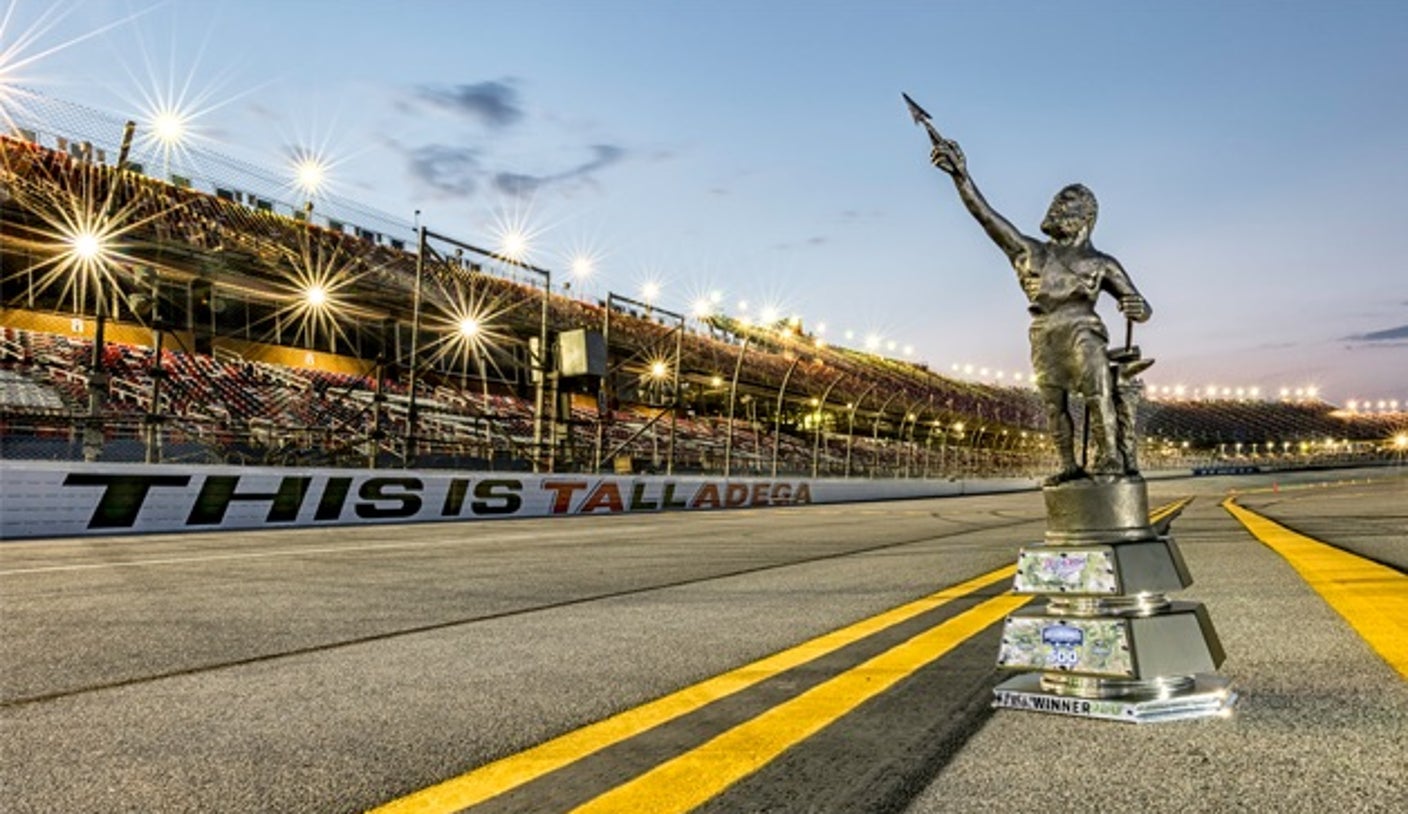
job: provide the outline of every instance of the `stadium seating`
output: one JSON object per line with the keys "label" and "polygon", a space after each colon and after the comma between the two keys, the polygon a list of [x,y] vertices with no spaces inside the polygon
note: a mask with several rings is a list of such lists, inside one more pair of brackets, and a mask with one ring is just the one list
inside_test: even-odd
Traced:
{"label": "stadium seating", "polygon": [[[509,370],[490,383],[422,361],[414,391],[417,465],[523,468],[550,455],[560,467],[692,472],[720,471],[727,459],[731,472],[910,477],[1034,474],[1051,469],[1052,451],[1041,443],[1043,410],[1033,390],[956,381],[912,363],[823,343],[790,325],[750,326],[716,316],[698,329],[629,310],[612,310],[609,339],[616,371],[604,410],[577,402],[546,429],[536,421],[524,356],[499,351]],[[104,343],[101,414],[90,415],[92,339],[5,324],[0,340],[0,405],[5,457],[35,455],[33,439],[68,439],[44,444],[42,456],[77,457],[77,431],[101,419],[108,457],[146,453],[159,432],[163,457],[283,464],[397,462],[410,433],[411,384],[404,365],[378,382],[374,363],[357,359],[361,374],[247,359],[227,348],[200,354],[180,341],[161,350],[128,341]],[[501,314],[497,328],[520,343],[536,335],[545,293],[510,264],[491,274],[443,258],[431,263],[364,230],[333,229],[237,200],[239,196],[203,193],[0,135],[0,206],[21,225],[51,223],[65,206],[95,207],[126,224],[124,239],[154,248],[161,261],[189,278],[216,266],[217,296],[259,285],[286,299],[289,265],[337,266],[356,279],[348,294],[367,310],[404,322],[420,265],[426,270],[428,307],[447,310],[456,287],[470,285]],[[1350,417],[1323,403],[1159,402],[1142,405],[1140,421],[1147,433],[1146,465],[1186,466],[1193,462],[1258,455],[1285,462],[1315,451],[1310,445],[1366,450],[1402,423],[1395,418]],[[673,351],[678,340],[683,397],[669,417],[641,384],[647,354]],[[4,253],[7,306],[61,313],[74,307],[49,293],[16,289],[32,247],[23,243],[21,251]],[[607,305],[553,293],[546,302],[548,332],[603,326]],[[742,372],[730,433],[727,389],[701,383],[730,380],[735,369]],[[346,339],[333,341],[338,355],[356,356]],[[130,310],[113,315],[114,322],[140,323]],[[540,431],[556,443],[535,444]]]}

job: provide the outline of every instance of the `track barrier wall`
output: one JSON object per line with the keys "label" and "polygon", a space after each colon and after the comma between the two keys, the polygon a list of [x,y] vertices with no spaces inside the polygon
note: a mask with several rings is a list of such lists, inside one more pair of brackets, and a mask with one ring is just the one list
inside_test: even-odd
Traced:
{"label": "track barrier wall", "polygon": [[304,469],[251,467],[12,461],[0,463],[0,540],[134,533],[331,526],[743,508],[854,502],[1034,490],[1038,484],[1033,479],[921,480],[853,480],[792,477],[769,478],[674,477],[366,469]]}

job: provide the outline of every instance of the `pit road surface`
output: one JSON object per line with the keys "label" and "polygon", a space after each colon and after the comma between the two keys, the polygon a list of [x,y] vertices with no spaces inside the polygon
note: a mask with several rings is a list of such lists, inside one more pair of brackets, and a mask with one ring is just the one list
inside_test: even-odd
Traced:
{"label": "pit road surface", "polygon": [[[1243,695],[1233,719],[1139,727],[988,709],[999,630],[1011,577],[993,577],[1043,532],[1039,494],[701,513],[6,543],[0,546],[0,774],[6,811],[356,811],[428,801],[444,811],[481,797],[475,811],[682,810],[698,803],[704,811],[954,811],[1005,805],[1052,810],[1394,810],[1408,795],[1408,685],[1292,569],[1217,504],[1233,488],[1245,507],[1402,571],[1408,563],[1408,480],[1384,471],[1152,481],[1151,506],[1196,497],[1172,527],[1196,581],[1185,596],[1206,602],[1229,657],[1221,670]],[[662,697],[677,699],[667,716],[624,732],[571,735],[599,722],[625,721]],[[551,766],[515,755],[566,736],[570,747]],[[764,660],[809,642],[812,649],[781,666]],[[492,784],[474,770],[497,761],[502,770]],[[903,608],[863,629],[855,624]]]}

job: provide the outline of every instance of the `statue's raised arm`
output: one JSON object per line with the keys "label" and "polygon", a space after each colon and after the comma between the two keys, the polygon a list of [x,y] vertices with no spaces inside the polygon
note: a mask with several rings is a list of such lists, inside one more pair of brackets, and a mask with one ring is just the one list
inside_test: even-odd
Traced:
{"label": "statue's raised arm", "polygon": [[[1129,342],[1112,358],[1108,349],[1109,333],[1095,307],[1102,291],[1118,299],[1121,312],[1132,322],[1145,322],[1153,311],[1115,258],[1096,250],[1090,240],[1099,208],[1093,193],[1081,184],[1071,184],[1056,193],[1040,227],[1047,240],[1025,236],[988,204],[969,175],[965,157],[957,143],[940,135],[927,113],[906,95],[905,99],[913,119],[927,130],[931,145],[930,163],[952,177],[963,204],[1010,260],[1027,299],[1033,380],[1046,406],[1048,423],[1061,458],[1061,470],[1049,480],[1054,484],[1093,476],[1107,479],[1137,476],[1134,403],[1137,396],[1137,373],[1150,365]],[[1074,410],[1083,403],[1086,433],[1093,444],[1093,461],[1084,438],[1076,455]]]}
{"label": "statue's raised arm", "polygon": [[999,246],[1015,265],[1028,255],[1034,240],[1023,234],[987,202],[968,173],[964,154],[956,142],[940,137],[935,140],[931,155],[931,163],[952,177],[961,199],[969,211],[982,226],[991,239]]}

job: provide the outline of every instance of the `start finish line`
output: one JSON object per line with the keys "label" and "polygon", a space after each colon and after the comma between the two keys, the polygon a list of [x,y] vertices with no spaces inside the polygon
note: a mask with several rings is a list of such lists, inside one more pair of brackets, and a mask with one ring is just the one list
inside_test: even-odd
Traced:
{"label": "start finish line", "polygon": [[708,477],[634,477],[419,470],[313,469],[52,462],[0,462],[0,540],[104,534],[322,526],[748,508],[944,496],[1034,489],[1036,484],[1023,478],[964,481],[712,478]]}

